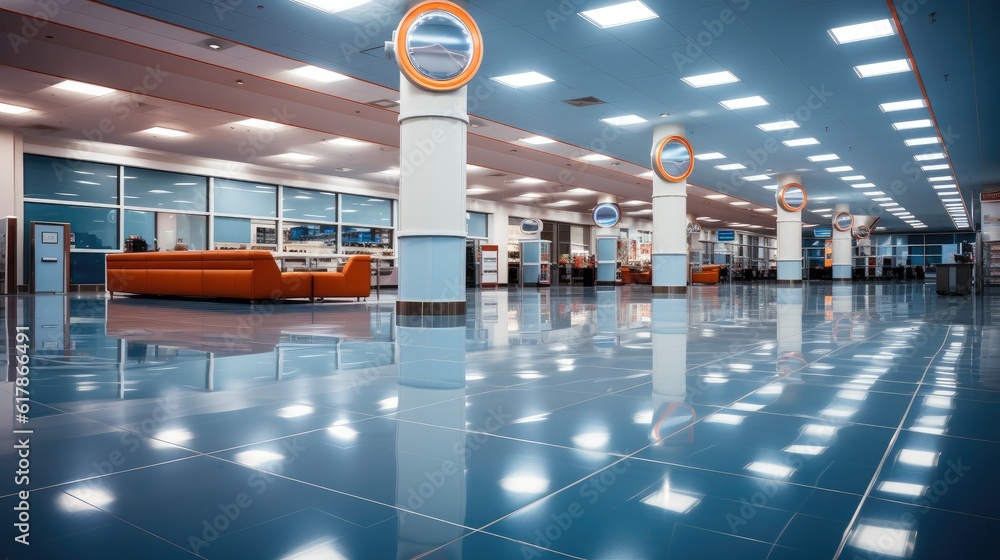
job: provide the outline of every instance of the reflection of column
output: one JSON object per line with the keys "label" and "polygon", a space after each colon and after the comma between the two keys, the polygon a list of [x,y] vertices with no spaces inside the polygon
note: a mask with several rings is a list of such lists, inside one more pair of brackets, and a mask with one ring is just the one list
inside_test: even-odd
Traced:
{"label": "reflection of column", "polygon": [[[838,230],[834,222],[832,229],[833,260],[832,267],[832,279],[835,281],[850,281],[852,278],[852,261],[851,257],[852,241],[851,230],[843,231]],[[833,211],[834,221],[840,212],[850,212],[850,204],[835,204]]]}
{"label": "reflection of column", "polygon": [[[667,182],[654,172],[652,193],[653,213],[652,267],[652,292],[683,294],[687,292],[687,279],[688,273],[686,231],[687,181]],[[658,124],[654,129],[653,138],[654,147],[661,139],[671,136],[686,137],[685,125],[679,123]],[[693,159],[689,165],[695,165]]]}
{"label": "reflection of column", "polygon": [[[462,536],[466,505],[465,382],[465,317],[408,318],[402,317],[397,336],[399,355],[399,394],[396,448],[397,506],[404,511],[398,516],[398,559],[411,558],[430,549],[444,545]],[[452,547],[448,559],[461,559],[461,547]],[[432,521],[424,515],[447,522]]]}
{"label": "reflection of column", "polygon": [[[689,424],[694,417],[694,408],[685,402],[686,388],[687,320],[688,316],[687,301],[686,297],[655,296],[652,301],[651,327],[652,357],[652,390],[653,412],[650,429],[650,441],[656,443],[662,438]],[[686,438],[677,438],[677,441],[686,441]]]}
{"label": "reflection of column", "polygon": [[799,287],[779,287],[777,289],[777,373],[783,377],[801,370],[806,364],[802,349],[802,329],[803,289]]}
{"label": "reflection of column", "polygon": [[465,313],[466,163],[467,95],[465,86],[450,92],[431,92],[419,88],[401,75],[400,84],[400,149],[401,167],[399,209],[399,285],[397,312],[402,315],[461,315]]}
{"label": "reflection of column", "polygon": [[852,336],[853,318],[854,311],[853,306],[853,290],[852,285],[834,284],[832,288],[832,300],[833,322],[832,334],[833,342],[843,345],[851,341]]}
{"label": "reflection of column", "polygon": [[[611,227],[598,227],[596,236],[597,248],[597,280],[598,284],[610,285],[616,282],[617,260],[617,243],[620,227],[616,225]],[[598,197],[598,203],[617,203],[617,197],[613,195],[601,194]]]}
{"label": "reflection of column", "polygon": [[599,348],[616,347],[619,343],[617,314],[618,310],[618,291],[612,287],[599,287],[596,292],[596,333],[593,340],[593,345]]}
{"label": "reflection of column", "polygon": [[[777,279],[779,283],[800,283],[802,279],[802,225],[801,210],[796,212],[788,212],[779,202],[776,206],[777,228]],[[783,174],[778,176],[778,194],[782,188],[789,183],[796,183],[801,184],[801,176],[794,174]]]}

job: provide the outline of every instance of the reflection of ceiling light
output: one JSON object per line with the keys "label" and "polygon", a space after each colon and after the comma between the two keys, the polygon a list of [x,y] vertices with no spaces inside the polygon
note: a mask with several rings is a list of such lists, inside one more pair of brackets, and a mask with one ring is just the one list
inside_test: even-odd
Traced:
{"label": "reflection of ceiling light", "polygon": [[891,22],[889,19],[882,19],[873,21],[828,29],[829,34],[837,44],[842,44],[882,37],[894,35],[895,31]]}
{"label": "reflection of ceiling light", "polygon": [[725,164],[716,166],[717,169],[725,171],[744,169],[747,167],[743,164],[737,163],[733,163],[731,164]]}
{"label": "reflection of ceiling light", "polygon": [[539,494],[544,492],[548,489],[550,482],[548,479],[529,474],[516,474],[505,478],[500,483],[502,488],[510,492],[518,493]]}
{"label": "reflection of ceiling light", "polygon": [[904,130],[920,128],[931,127],[933,123],[928,119],[921,119],[917,120],[906,121],[894,123],[891,125],[897,130]]}
{"label": "reflection of ceiling light", "polygon": [[286,457],[281,454],[267,451],[257,450],[251,450],[236,454],[234,457],[235,461],[251,466],[259,466],[276,461],[282,460]]}
{"label": "reflection of ceiling light", "polygon": [[92,512],[97,508],[101,508],[110,504],[115,500],[113,495],[103,490],[89,486],[84,486],[77,489],[72,489],[59,495],[58,502],[59,507],[64,511],[72,513],[75,512]]}
{"label": "reflection of ceiling light", "polygon": [[781,121],[766,123],[757,124],[756,126],[763,131],[773,131],[797,128],[800,126],[793,121],[789,120]]}
{"label": "reflection of ceiling light", "polygon": [[235,122],[234,124],[246,126],[254,128],[270,130],[281,128],[283,125],[281,124],[254,118],[253,118]]}
{"label": "reflection of ceiling light", "polygon": [[710,153],[697,154],[694,156],[696,160],[707,161],[721,159],[725,159],[726,156],[718,152],[708,152]]}
{"label": "reflection of ceiling light", "polygon": [[920,108],[926,107],[926,102],[922,99],[913,99],[904,101],[884,103],[879,105],[880,109],[884,112],[890,112]]}
{"label": "reflection of ceiling light", "polygon": [[903,142],[908,146],[912,146],[927,145],[939,143],[939,139],[936,137],[922,137],[920,138],[907,139]]}
{"label": "reflection of ceiling light", "polygon": [[708,416],[703,422],[726,424],[731,425],[739,425],[747,416],[732,414],[720,413],[716,413]]}
{"label": "reflection of ceiling light", "polygon": [[899,59],[890,61],[854,66],[855,71],[861,78],[865,78],[891,74],[910,71],[911,70],[909,61],[906,59]]}
{"label": "reflection of ceiling light", "polygon": [[169,137],[171,138],[184,136],[188,134],[187,132],[172,129],[161,127],[154,127],[141,131],[143,132],[157,136]]}
{"label": "reflection of ceiling light", "polygon": [[787,447],[782,451],[794,454],[809,455],[818,455],[824,452],[828,448],[825,446],[807,445],[795,444]]}
{"label": "reflection of ceiling light", "polygon": [[638,22],[658,17],[656,13],[639,1],[631,1],[600,8],[578,12],[582,17],[591,23],[601,28],[606,28]]}
{"label": "reflection of ceiling light", "polygon": [[194,436],[190,431],[183,429],[162,430],[151,437],[155,438],[149,442],[151,445],[158,448],[171,447],[166,444],[181,444],[191,440]]}
{"label": "reflection of ceiling light", "polygon": [[795,147],[811,145],[819,144],[819,142],[816,138],[808,137],[806,138],[796,139],[784,141],[783,142],[786,146],[791,147]]}
{"label": "reflection of ceiling light", "polygon": [[917,484],[897,482],[895,481],[883,481],[878,485],[878,490],[884,492],[903,495],[914,496],[921,496],[926,491],[927,486]]}
{"label": "reflection of ceiling light", "polygon": [[605,432],[591,432],[577,435],[573,437],[572,441],[576,446],[588,449],[599,449],[605,447],[610,440],[610,435]]}
{"label": "reflection of ceiling light", "polygon": [[294,405],[282,408],[277,411],[276,415],[282,418],[295,418],[308,415],[314,412],[314,407],[306,405]]}
{"label": "reflection of ceiling light", "polygon": [[907,530],[876,526],[867,524],[861,524],[852,532],[848,542],[849,546],[869,551],[878,555],[905,558],[912,556],[916,532]]}
{"label": "reflection of ceiling light", "polygon": [[333,14],[363,5],[372,0],[293,0],[294,2],[322,11]]}
{"label": "reflection of ceiling light", "polygon": [[327,428],[327,433],[334,437],[343,440],[353,440],[358,435],[357,431],[345,425],[350,422],[346,420],[336,421],[332,426]]}
{"label": "reflection of ceiling light", "polygon": [[695,88],[706,87],[731,83],[741,81],[729,71],[718,72],[698,75],[681,78],[684,82]]}
{"label": "reflection of ceiling light", "polygon": [[545,137],[541,136],[529,136],[531,137],[521,138],[517,141],[528,144],[535,145],[541,145],[548,144],[556,142],[555,140]]}
{"label": "reflection of ceiling light", "polygon": [[321,68],[312,65],[308,65],[291,70],[290,72],[300,77],[322,83],[331,83],[350,79],[349,76]]}
{"label": "reflection of ceiling light", "polygon": [[621,116],[605,118],[600,120],[612,126],[624,126],[648,122],[643,118],[636,115],[623,115]]}
{"label": "reflection of ceiling light", "polygon": [[790,476],[794,473],[794,469],[787,466],[774,463],[760,461],[756,461],[747,465],[744,469],[761,474],[778,478],[786,478]]}
{"label": "reflection of ceiling light", "polygon": [[384,399],[378,402],[379,406],[379,410],[385,410],[394,409],[398,407],[398,397],[389,397],[391,398]]}
{"label": "reflection of ceiling light", "polygon": [[751,96],[747,97],[720,101],[719,104],[728,109],[733,110],[763,106],[769,104],[761,96]]}
{"label": "reflection of ceiling light", "polygon": [[53,87],[59,89],[94,96],[101,96],[117,91],[113,89],[95,85],[69,80],[67,80],[54,85]]}
{"label": "reflection of ceiling light", "polygon": [[899,462],[917,466],[930,467],[936,466],[940,453],[928,451],[921,451],[910,449],[901,449],[898,455]]}
{"label": "reflection of ceiling light", "polygon": [[527,423],[531,423],[543,421],[547,419],[549,415],[548,413],[543,413],[515,419],[517,420],[512,421],[513,424]]}
{"label": "reflection of ceiling light", "polygon": [[641,499],[642,503],[669,511],[684,514],[688,513],[701,501],[702,497],[670,491],[669,486],[665,483],[665,488],[656,491]]}
{"label": "reflection of ceiling light", "polygon": [[835,435],[837,431],[837,428],[833,426],[829,426],[818,424],[808,424],[803,427],[803,433],[807,435],[822,437],[831,437]]}
{"label": "reflection of ceiling light", "polygon": [[15,105],[0,103],[0,113],[7,114],[20,114],[32,111],[32,109]]}
{"label": "reflection of ceiling light", "polygon": [[518,88],[552,82],[553,79],[534,71],[494,77],[492,79],[510,87]]}

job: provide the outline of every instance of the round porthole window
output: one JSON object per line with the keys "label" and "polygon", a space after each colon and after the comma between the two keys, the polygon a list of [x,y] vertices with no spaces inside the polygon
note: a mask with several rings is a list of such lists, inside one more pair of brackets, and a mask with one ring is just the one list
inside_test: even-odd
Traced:
{"label": "round porthole window", "polygon": [[807,195],[802,185],[795,183],[787,183],[779,192],[778,197],[778,201],[782,208],[789,212],[798,212],[805,208],[807,201]]}
{"label": "round porthole window", "polygon": [[600,227],[612,227],[618,224],[621,218],[621,211],[619,206],[613,203],[605,202],[597,205],[593,211],[593,219],[596,225]]}
{"label": "round porthole window", "polygon": [[415,6],[404,17],[396,33],[395,44],[396,57],[401,70],[408,80],[420,88],[432,91],[451,91],[466,85],[474,76],[482,62],[483,45],[481,32],[469,13],[459,6],[444,1],[428,1]]}
{"label": "round porthole window", "polygon": [[520,228],[520,232],[523,234],[530,235],[535,234],[541,232],[543,228],[542,221],[535,219],[526,219],[521,221]]}
{"label": "round porthole window", "polygon": [[850,231],[853,226],[853,215],[848,212],[838,212],[834,217],[833,224],[836,229],[841,232],[845,232]]}
{"label": "round porthole window", "polygon": [[867,239],[870,235],[871,232],[869,227],[864,225],[858,225],[854,230],[854,234],[855,238],[859,239]]}
{"label": "round porthole window", "polygon": [[651,163],[655,173],[662,179],[669,182],[680,182],[686,180],[693,170],[693,150],[690,144],[685,138],[676,135],[663,138],[656,145],[653,150]]}

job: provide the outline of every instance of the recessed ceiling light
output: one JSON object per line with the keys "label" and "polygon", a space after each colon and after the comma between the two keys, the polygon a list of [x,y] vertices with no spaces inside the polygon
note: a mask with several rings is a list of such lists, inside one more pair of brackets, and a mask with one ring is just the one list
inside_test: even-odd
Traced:
{"label": "recessed ceiling light", "polygon": [[862,195],[863,194],[867,196],[877,196],[885,194],[883,191],[877,190],[873,190],[875,191],[862,191]]}
{"label": "recessed ceiling light", "polygon": [[579,12],[582,17],[591,23],[601,28],[607,28],[656,18],[658,15],[641,2],[637,1],[632,1]]}
{"label": "recessed ceiling light", "polygon": [[835,160],[839,159],[839,156],[832,154],[823,154],[821,155],[809,156],[806,158],[813,162],[817,162]]}
{"label": "recessed ceiling light", "polygon": [[718,72],[698,75],[681,78],[683,81],[693,87],[698,88],[733,83],[740,81],[735,75],[728,71]]}
{"label": "recessed ceiling light", "polygon": [[725,159],[726,156],[718,152],[708,152],[710,153],[697,154],[693,157],[698,160],[703,161],[707,161],[721,159]]}
{"label": "recessed ceiling light", "polygon": [[848,176],[845,176],[839,177],[843,180],[848,182],[853,181],[862,181],[866,179],[866,177],[862,175],[852,175]]}
{"label": "recessed ceiling light", "polygon": [[890,112],[913,109],[922,108],[926,108],[926,102],[922,99],[915,99],[911,100],[885,103],[878,105],[883,112]]}
{"label": "recessed ceiling light", "polygon": [[959,195],[959,191],[952,189],[951,190],[947,190],[939,191],[938,190],[936,194],[940,197],[945,196]]}
{"label": "recessed ceiling light", "polygon": [[596,192],[589,189],[583,188],[574,188],[566,191],[565,194],[574,195],[587,195],[592,194]]}
{"label": "recessed ceiling light", "polygon": [[946,170],[951,168],[948,164],[935,164],[933,165],[927,165],[921,166],[921,170],[926,171],[931,171]]}
{"label": "recessed ceiling light", "polygon": [[518,141],[528,144],[535,145],[541,145],[548,144],[556,142],[555,140],[545,137],[537,135],[518,139]]}
{"label": "recessed ceiling light", "polygon": [[304,78],[323,83],[331,83],[350,79],[349,76],[321,68],[310,65],[297,68],[290,71],[291,73]]}
{"label": "recessed ceiling light", "polygon": [[962,203],[962,199],[960,198],[941,198],[942,203],[954,204],[958,204],[960,205]]}
{"label": "recessed ceiling light", "polygon": [[355,147],[362,146],[366,144],[365,142],[345,137],[339,137],[325,140],[324,139],[324,143],[347,147]]}
{"label": "recessed ceiling light", "polygon": [[854,68],[856,72],[861,78],[865,78],[891,74],[910,71],[911,69],[908,59],[898,59],[889,61],[855,66]]}
{"label": "recessed ceiling light", "polygon": [[15,105],[0,103],[0,113],[9,114],[20,114],[32,111],[32,109]]}
{"label": "recessed ceiling light", "polygon": [[904,121],[895,123],[894,122],[892,126],[897,130],[904,130],[931,127],[933,123],[928,119],[917,119],[919,120]]}
{"label": "recessed ceiling light", "polygon": [[820,144],[817,139],[810,137],[806,138],[796,139],[783,141],[783,145],[784,144],[789,147],[795,147]]}
{"label": "recessed ceiling light", "polygon": [[833,167],[824,168],[827,172],[836,173],[852,171],[855,170],[850,166],[837,166]]}
{"label": "recessed ceiling light", "polygon": [[772,185],[766,185],[761,188],[763,188],[769,190],[776,191],[778,187],[777,183]]}
{"label": "recessed ceiling light", "polygon": [[722,194],[713,194],[709,195],[706,195],[705,198],[712,199],[723,199],[728,198],[728,195]]}
{"label": "recessed ceiling light", "polygon": [[743,206],[751,204],[750,202],[746,201],[738,201],[734,202],[731,202],[730,205],[737,206]]}
{"label": "recessed ceiling light", "polygon": [[287,153],[279,154],[275,156],[287,159],[294,161],[307,161],[315,159],[313,156],[309,156],[304,154],[292,152]]}
{"label": "recessed ceiling light", "polygon": [[579,160],[593,162],[610,160],[612,157],[601,154],[588,154],[578,158]]}
{"label": "recessed ceiling light", "polygon": [[350,9],[370,2],[372,0],[293,0],[294,2],[316,9],[329,13],[336,13]]}
{"label": "recessed ceiling light", "polygon": [[880,202],[885,202],[890,201],[893,199],[890,197],[877,197],[872,199],[873,201]]}
{"label": "recessed ceiling light", "polygon": [[472,187],[467,189],[467,194],[471,195],[484,194],[492,191],[493,190],[483,187],[478,186]]}
{"label": "recessed ceiling light", "polygon": [[764,131],[774,131],[796,128],[800,127],[796,122],[789,120],[781,121],[758,124],[755,126]]}
{"label": "recessed ceiling light", "polygon": [[920,138],[907,139],[903,142],[908,146],[913,146],[934,144],[939,143],[939,139],[936,137],[922,137]]}
{"label": "recessed ceiling light", "polygon": [[622,206],[638,206],[642,205],[651,204],[651,202],[636,200],[632,200],[630,201],[621,202],[620,205]]}
{"label": "recessed ceiling light", "polygon": [[769,104],[761,97],[759,96],[752,96],[748,97],[720,101],[719,104],[728,109],[732,110],[755,107],[764,106]]}
{"label": "recessed ceiling light", "polygon": [[851,184],[852,187],[857,189],[874,188],[875,184],[868,182],[863,183]]}
{"label": "recessed ceiling light", "polygon": [[953,184],[946,184],[932,185],[933,188],[937,190],[946,189],[950,189],[957,188],[957,184],[951,183]]}
{"label": "recessed ceiling light", "polygon": [[745,169],[746,167],[745,165],[738,163],[731,164],[727,164],[721,165],[716,166],[717,169],[725,171],[736,170],[741,169]]}
{"label": "recessed ceiling light", "polygon": [[276,123],[254,118],[253,118],[235,122],[234,124],[255,128],[271,130],[283,127],[281,123]]}
{"label": "recessed ceiling light", "polygon": [[949,175],[950,176],[940,176],[930,177],[927,179],[931,182],[954,181],[954,177]]}
{"label": "recessed ceiling light", "polygon": [[645,119],[636,115],[625,115],[621,116],[605,118],[600,120],[613,126],[623,126],[647,122]]}
{"label": "recessed ceiling light", "polygon": [[772,212],[775,210],[771,208],[761,207],[763,208],[757,208],[753,209],[754,211],[759,212]]}
{"label": "recessed ceiling light", "polygon": [[747,181],[765,181],[770,179],[771,178],[767,175],[753,175],[749,176],[744,176],[743,179]]}
{"label": "recessed ceiling light", "polygon": [[931,153],[915,155],[914,158],[917,161],[925,161],[939,159],[944,159],[945,157],[944,153],[940,152]]}
{"label": "recessed ceiling light", "polygon": [[171,137],[180,137],[188,134],[187,132],[161,127],[153,127],[142,131],[143,132],[158,136]]}
{"label": "recessed ceiling light", "polygon": [[894,35],[895,31],[891,22],[888,18],[879,20],[829,29],[828,31],[833,39],[838,44],[842,44],[882,37]]}
{"label": "recessed ceiling light", "polygon": [[117,90],[104,87],[71,80],[67,80],[54,85],[53,87],[59,89],[94,96],[102,96],[113,92]]}
{"label": "recessed ceiling light", "polygon": [[519,88],[551,82],[554,80],[533,70],[528,72],[494,77],[492,79],[510,87]]}
{"label": "recessed ceiling light", "polygon": [[547,182],[541,179],[530,177],[523,177],[518,179],[513,182],[520,184],[539,184]]}
{"label": "recessed ceiling light", "polygon": [[899,203],[892,202],[888,202],[886,203],[880,203],[880,206],[888,208],[899,206]]}

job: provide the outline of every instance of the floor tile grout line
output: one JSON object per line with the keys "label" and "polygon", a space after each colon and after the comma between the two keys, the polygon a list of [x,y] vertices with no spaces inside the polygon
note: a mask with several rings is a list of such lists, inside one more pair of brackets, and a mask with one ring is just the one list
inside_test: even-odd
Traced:
{"label": "floor tile grout line", "polygon": [[[193,459],[205,455],[195,451],[195,454],[153,464],[102,474],[95,475],[73,480],[48,485],[43,487],[31,488],[31,492],[53,489],[70,485],[84,483],[91,481],[152,468]],[[13,496],[17,496],[17,492],[0,496],[0,499],[5,499]]]}
{"label": "floor tile grout line", "polygon": [[[902,431],[910,412],[918,397],[919,390],[911,397],[910,402],[905,410],[895,431],[887,446],[882,458],[877,467],[858,505],[847,526],[834,556],[835,560],[841,557],[854,525],[860,516],[861,511],[875,484],[878,479],[887,460]],[[925,368],[918,385],[922,385],[936,358],[945,347],[952,329],[950,325],[939,347]]]}

